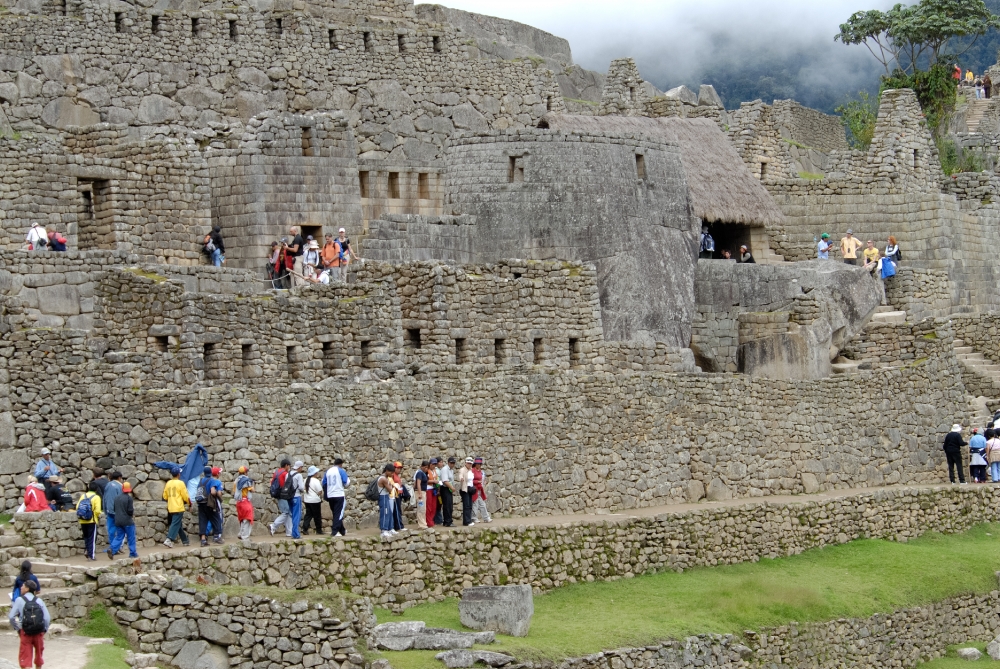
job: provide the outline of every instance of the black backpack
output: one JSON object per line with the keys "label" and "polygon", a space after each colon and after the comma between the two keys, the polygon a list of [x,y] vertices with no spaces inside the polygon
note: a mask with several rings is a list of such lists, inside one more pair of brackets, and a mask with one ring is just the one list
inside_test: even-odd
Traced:
{"label": "black backpack", "polygon": [[195,502],[199,505],[209,505],[211,500],[211,495],[209,487],[212,479],[208,477],[204,477],[199,483],[196,491]]}
{"label": "black backpack", "polygon": [[35,595],[31,595],[31,600],[26,593],[24,596],[25,602],[21,616],[21,626],[25,635],[32,636],[45,633],[46,630],[44,618],[44,612]]}
{"label": "black backpack", "polygon": [[365,494],[365,498],[373,502],[379,502],[380,493],[378,485],[379,478],[382,477],[378,477],[370,483],[366,489]]}
{"label": "black backpack", "polygon": [[270,486],[269,492],[271,497],[275,499],[279,499],[281,489],[280,476],[283,470],[278,470],[273,474],[272,479]]}
{"label": "black backpack", "polygon": [[280,488],[278,499],[285,500],[292,500],[295,495],[295,486],[294,475],[292,472],[288,472],[283,483]]}

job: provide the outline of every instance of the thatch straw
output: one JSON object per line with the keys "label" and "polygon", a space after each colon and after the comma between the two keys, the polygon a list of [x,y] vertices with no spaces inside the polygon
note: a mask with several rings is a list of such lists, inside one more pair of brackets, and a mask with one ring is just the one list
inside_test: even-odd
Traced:
{"label": "thatch straw", "polygon": [[760,181],[752,175],[726,136],[713,120],[702,118],[664,118],[605,116],[586,116],[547,114],[543,120],[550,130],[573,134],[619,134],[631,136],[645,136],[652,140],[675,142],[679,147],[686,177],[693,213],[707,223],[722,222],[759,226],[780,224],[784,221],[782,213]]}

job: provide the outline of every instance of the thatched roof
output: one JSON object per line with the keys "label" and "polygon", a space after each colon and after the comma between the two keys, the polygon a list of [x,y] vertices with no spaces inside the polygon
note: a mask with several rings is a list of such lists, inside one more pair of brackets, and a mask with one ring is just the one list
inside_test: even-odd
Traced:
{"label": "thatched roof", "polygon": [[644,136],[657,141],[671,141],[679,146],[694,214],[706,222],[721,222],[763,226],[783,223],[782,213],[760,181],[752,175],[727,137],[714,120],[703,118],[663,118],[608,116],[585,116],[549,114],[542,119],[552,131],[574,134],[618,134],[630,136]]}

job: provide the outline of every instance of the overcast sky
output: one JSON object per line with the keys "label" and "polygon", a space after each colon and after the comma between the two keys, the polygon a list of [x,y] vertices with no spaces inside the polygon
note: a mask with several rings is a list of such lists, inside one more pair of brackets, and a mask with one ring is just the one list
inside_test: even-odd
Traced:
{"label": "overcast sky", "polygon": [[702,72],[727,63],[739,63],[749,56],[797,62],[801,53],[808,54],[797,77],[840,88],[872,80],[873,59],[863,47],[846,47],[832,40],[839,27],[855,10],[891,7],[894,0],[634,0],[614,2],[588,0],[448,0],[439,4],[527,23],[570,40],[575,61],[589,69],[606,71],[611,58],[634,56],[644,77],[664,89],[683,83],[698,84]]}

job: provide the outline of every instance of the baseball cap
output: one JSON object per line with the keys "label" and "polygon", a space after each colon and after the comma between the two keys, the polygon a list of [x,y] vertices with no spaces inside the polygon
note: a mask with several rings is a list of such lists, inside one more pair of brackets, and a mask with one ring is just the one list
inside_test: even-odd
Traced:
{"label": "baseball cap", "polygon": [[821,238],[824,239],[829,239],[830,237],[831,236],[827,233],[822,233]]}
{"label": "baseball cap", "polygon": [[293,466],[293,469],[297,470],[301,469],[304,465],[305,464],[301,461],[296,461]]}
{"label": "baseball cap", "polygon": [[41,451],[41,454],[44,455],[48,455],[52,452],[47,448],[43,448]]}
{"label": "baseball cap", "polygon": [[853,234],[853,229],[848,229],[847,232],[847,234]]}
{"label": "baseball cap", "polygon": [[449,457],[448,459],[448,463],[456,463],[456,458],[454,457]]}
{"label": "baseball cap", "polygon": [[465,463],[468,464],[472,464],[474,463],[474,459],[472,457],[468,457],[465,459]]}
{"label": "baseball cap", "polygon": [[218,467],[214,467],[211,469],[211,473],[214,477],[215,476],[220,474],[222,470]]}
{"label": "baseball cap", "polygon": [[397,461],[393,463],[395,468],[402,468],[403,466],[403,464],[399,461]]}
{"label": "baseball cap", "polygon": [[440,461],[436,458],[431,458],[429,462],[429,464],[438,464],[439,462]]}
{"label": "baseball cap", "polygon": [[212,468],[207,466],[203,468],[203,476],[211,476],[212,474]]}
{"label": "baseball cap", "polygon": [[346,232],[346,229],[342,227],[340,228],[339,228],[338,232]]}
{"label": "baseball cap", "polygon": [[128,481],[123,484],[123,492],[129,493],[132,489],[131,485]]}
{"label": "baseball cap", "polygon": [[171,475],[175,475],[173,476],[179,475],[182,471],[183,470],[179,467],[172,467],[170,471]]}

